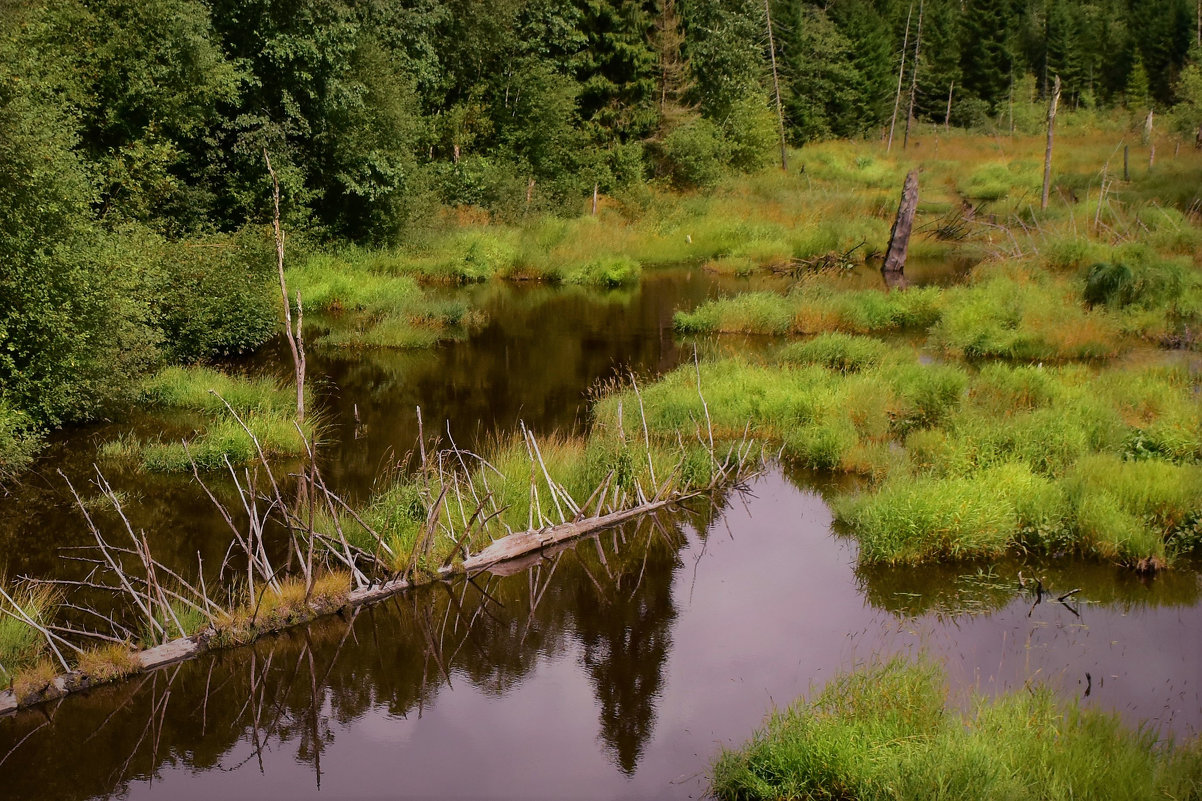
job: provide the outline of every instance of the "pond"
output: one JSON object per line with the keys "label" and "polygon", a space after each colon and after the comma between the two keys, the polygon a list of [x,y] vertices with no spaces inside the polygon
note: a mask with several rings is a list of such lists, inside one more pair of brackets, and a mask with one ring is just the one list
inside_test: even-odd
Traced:
{"label": "pond", "polygon": [[[1062,560],[897,570],[857,568],[855,543],[835,530],[824,496],[839,487],[831,477],[774,466],[739,492],[602,534],[498,575],[425,588],[360,611],[0,719],[0,783],[6,798],[696,798],[705,794],[707,766],[722,747],[741,743],[773,705],[783,706],[840,671],[893,652],[927,652],[946,666],[953,702],[1044,681],[1068,697],[1183,736],[1202,728],[1202,609],[1199,573],[1183,568],[1148,579],[1111,566]],[[415,445],[419,404],[427,434],[450,425],[458,444],[470,448],[523,420],[537,431],[582,431],[590,386],[626,369],[652,375],[693,357],[692,345],[673,338],[671,312],[737,286],[703,272],[649,274],[638,290],[608,295],[535,286],[483,285],[462,290],[489,313],[489,324],[468,339],[423,353],[315,354],[311,365],[327,430],[324,457],[331,481],[350,497],[364,498],[382,469]],[[1,502],[9,573],[63,574],[56,547],[82,541],[83,532],[53,470],[84,479],[99,442],[123,426],[154,426],[148,419],[73,433],[54,445],[34,482]],[[186,478],[129,474],[113,478],[160,551],[193,565],[196,550],[220,551],[226,541],[198,489]],[[1052,592],[1039,603],[1019,587],[1019,571]],[[271,370],[280,355],[268,352],[249,360],[248,369]],[[708,348],[771,347],[766,341],[726,340]]]}

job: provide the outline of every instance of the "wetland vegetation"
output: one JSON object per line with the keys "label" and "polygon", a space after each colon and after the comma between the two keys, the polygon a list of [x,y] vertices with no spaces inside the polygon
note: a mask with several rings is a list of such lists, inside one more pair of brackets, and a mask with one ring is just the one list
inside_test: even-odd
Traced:
{"label": "wetland vegetation", "polygon": [[[885,3],[630,2],[465,4],[304,3],[296,14],[240,1],[0,3],[0,671],[19,706],[139,673],[161,653],[236,647],[339,611],[427,582],[441,586],[507,543],[536,550],[587,534],[598,550],[571,580],[636,599],[649,561],[660,564],[659,606],[685,541],[679,515],[697,516],[697,564],[736,494],[763,472],[815,492],[858,599],[901,619],[1001,615],[1034,602],[1140,608],[1107,582],[1135,581],[1197,609],[1202,533],[1202,136],[1200,56],[1190,3],[970,2]],[[719,797],[913,797],[929,786],[992,797],[1029,794],[1197,797],[1197,730],[1176,747],[1051,688],[947,705],[945,651],[918,662],[876,660],[770,718],[746,749],[719,757],[712,789]],[[643,621],[634,605],[627,625],[643,642],[593,624],[582,662],[597,678],[604,733],[622,772],[633,773],[650,718],[641,697],[631,722],[606,698],[661,679],[671,614]],[[920,194],[905,274],[879,274],[906,174],[917,175]],[[667,550],[625,564],[626,531],[659,532]],[[622,676],[622,649],[658,654],[652,673]],[[470,632],[495,599],[470,580],[484,599],[464,624],[463,600],[444,609]],[[424,625],[422,650],[450,684],[449,657]],[[522,596],[533,621],[552,577]],[[594,527],[617,524],[608,557]],[[1105,751],[1104,770],[1082,767]]]}

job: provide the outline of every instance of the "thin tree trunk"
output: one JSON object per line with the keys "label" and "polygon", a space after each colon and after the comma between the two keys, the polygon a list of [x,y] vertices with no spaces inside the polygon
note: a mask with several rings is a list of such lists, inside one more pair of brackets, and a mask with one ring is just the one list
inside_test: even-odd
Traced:
{"label": "thin tree trunk", "polygon": [[892,228],[886,257],[881,269],[887,276],[903,273],[908,251],[908,246],[919,196],[918,172],[916,168],[909,172],[905,180],[897,214]]}
{"label": "thin tree trunk", "polygon": [[1155,159],[1155,143],[1153,139],[1154,111],[1150,109],[1146,118],[1144,136],[1149,145],[1149,171],[1153,167]]}
{"label": "thin tree trunk", "polygon": [[921,32],[923,16],[923,0],[920,0],[920,5],[912,69],[912,79],[909,96],[909,104],[903,141],[903,150],[907,148],[914,112],[921,37]]}
{"label": "thin tree trunk", "polygon": [[777,110],[780,142],[781,166],[782,171],[787,171],[787,152],[784,122],[783,107],[780,90],[778,71],[775,53],[773,30],[770,12],[770,0],[765,0],[765,11],[772,72],[776,106]]}
{"label": "thin tree trunk", "polygon": [[1055,119],[1061,92],[1061,83],[1060,78],[1057,74],[1054,81],[1047,117],[1047,143],[1045,153],[1044,171],[1041,198],[1041,210],[1047,210],[1051,178],[1051,168],[1053,149],[1054,129]]}
{"label": "thin tree trunk", "polygon": [[895,101],[892,113],[887,144],[887,152],[891,151],[894,134],[896,119],[900,104],[900,97],[904,79],[904,68],[907,49],[908,51],[908,37],[912,12],[912,2],[907,15],[907,20],[901,54],[901,62],[899,66],[898,84],[895,96]]}
{"label": "thin tree trunk", "polygon": [[284,266],[284,235],[281,224],[280,207],[280,189],[278,179],[269,158],[268,151],[264,148],[264,156],[267,168],[273,184],[273,199],[274,203],[273,230],[277,255],[277,264],[288,342],[293,360],[297,387],[297,422],[303,425],[305,413],[304,395],[305,361],[301,328],[303,317],[299,292],[297,296],[298,310],[298,323],[295,329],[293,327],[289,296],[286,284]]}
{"label": "thin tree trunk", "polygon": [[947,105],[945,117],[945,132],[950,132],[950,115],[952,104],[954,88],[954,80],[949,85],[949,89]]}
{"label": "thin tree trunk", "polygon": [[591,210],[591,215],[596,216],[598,208],[598,196],[599,184],[595,183],[593,188]]}

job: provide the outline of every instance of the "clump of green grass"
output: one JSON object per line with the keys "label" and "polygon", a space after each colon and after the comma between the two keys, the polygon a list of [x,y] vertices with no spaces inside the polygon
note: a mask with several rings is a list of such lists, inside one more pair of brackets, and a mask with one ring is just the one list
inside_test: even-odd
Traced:
{"label": "clump of green grass", "polygon": [[627,256],[601,256],[566,271],[564,277],[565,283],[608,288],[634,285],[639,282],[641,275],[641,267],[638,261]]}
{"label": "clump of green grass", "polygon": [[1092,307],[1102,307],[1118,313],[1122,329],[1158,341],[1170,341],[1174,338],[1183,339],[1183,335],[1202,324],[1202,272],[1183,257],[1167,258],[1159,255],[1145,244],[1123,246],[1115,254],[1115,260],[1093,263],[1084,273],[1083,299]]}
{"label": "clump of green grass", "polygon": [[836,517],[853,531],[860,545],[860,559],[866,563],[911,564],[949,559],[956,560],[1002,556],[1013,546],[1024,522],[1019,513],[1019,500],[1036,495],[1046,482],[1021,465],[1010,464],[961,477],[939,478],[899,477],[887,482],[876,493],[838,498],[834,505]]}
{"label": "clump of green grass", "polygon": [[244,376],[224,373],[209,367],[194,365],[166,367],[148,379],[143,385],[142,398],[149,406],[222,415],[227,412],[226,403],[240,414],[255,413],[295,412],[295,390],[284,388],[270,378]]}
{"label": "clump of green grass", "polygon": [[1098,359],[1114,355],[1119,348],[1119,330],[1113,319],[1103,312],[1083,309],[1073,287],[1021,273],[1014,275],[997,274],[969,286],[950,291],[940,321],[930,329],[932,342],[950,353],[968,358],[1000,358],[1025,361],[1068,359]]}
{"label": "clump of green grass", "polygon": [[295,390],[283,387],[268,379],[227,374],[202,366],[166,368],[146,381],[142,395],[150,406],[181,411],[196,419],[197,428],[186,441],[141,440],[129,434],[101,445],[100,453],[103,458],[140,461],[142,468],[155,472],[182,472],[191,470],[193,461],[202,470],[225,469],[227,459],[234,466],[258,460],[258,455],[251,434],[257,439],[266,456],[291,456],[306,453],[305,438],[312,442],[317,427],[311,417],[302,425],[303,439],[294,423],[296,411]]}
{"label": "clump of green grass", "polygon": [[682,333],[692,333],[735,332],[774,335],[780,335],[789,332],[792,322],[792,313],[788,299],[772,292],[752,292],[739,294],[734,297],[706,302],[691,312],[677,312],[674,318],[675,329]]}
{"label": "clump of green grass", "polygon": [[[46,653],[46,645],[43,635],[35,628],[24,621],[4,600],[0,599],[5,611],[0,614],[0,677],[6,682],[12,682],[17,675],[36,666]],[[27,615],[40,625],[48,624],[56,606],[58,599],[52,588],[44,585],[32,585],[8,593]]]}
{"label": "clump of green grass", "polygon": [[1202,743],[1196,740],[1179,747],[1158,740],[1151,729],[1127,730],[1115,715],[1080,708],[1077,701],[1060,701],[1046,688],[1017,692],[992,700],[977,698],[969,714],[947,709],[942,672],[930,662],[896,658],[837,676],[814,700],[800,700],[784,711],[776,711],[740,750],[723,752],[714,764],[712,791],[718,799],[841,798],[862,801],[940,797],[971,799],[1142,799],[1195,797],[1202,777]]}
{"label": "clump of green grass", "polygon": [[380,314],[387,313],[403,313],[421,299],[422,291],[411,276],[383,274],[367,269],[362,261],[349,261],[330,254],[317,254],[310,257],[298,267],[291,268],[286,275],[290,292],[294,295],[300,293],[305,308],[316,311],[362,311]]}
{"label": "clump of green grass", "polygon": [[[184,442],[144,442],[141,449],[141,463],[144,469],[154,472],[186,472],[191,470],[193,461],[200,470],[222,470],[226,468],[226,461],[235,466],[248,464],[259,459],[258,452],[247,429],[252,433],[267,457],[298,456],[306,452],[305,442],[295,428],[293,415],[252,413],[242,417],[246,427],[229,417],[219,417]],[[303,431],[311,443],[315,426],[307,419]]]}
{"label": "clump of green grass", "polygon": [[777,357],[783,362],[802,364],[817,364],[842,373],[851,373],[879,365],[889,357],[891,350],[887,344],[877,339],[835,332],[822,334],[807,342],[794,343],[781,350]]}

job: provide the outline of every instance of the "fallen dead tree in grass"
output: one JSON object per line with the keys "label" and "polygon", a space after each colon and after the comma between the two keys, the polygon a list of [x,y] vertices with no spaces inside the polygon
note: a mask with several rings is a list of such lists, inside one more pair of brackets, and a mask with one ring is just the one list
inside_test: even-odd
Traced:
{"label": "fallen dead tree in grass", "polygon": [[[80,507],[96,543],[87,555],[69,557],[95,565],[85,581],[52,581],[60,591],[74,587],[123,599],[129,616],[119,621],[81,603],[75,607],[111,624],[110,631],[46,630],[48,645],[68,645],[80,653],[73,666],[60,656],[61,673],[42,664],[0,695],[0,714],[95,685],[195,657],[209,650],[243,645],[263,636],[322,616],[376,602],[410,588],[464,574],[471,576],[719,490],[740,486],[763,459],[753,440],[717,445],[698,426],[697,443],[669,446],[599,436],[590,440],[554,438],[540,443],[526,428],[488,459],[454,446],[429,454],[389,492],[357,511],[326,486],[312,448],[301,472],[280,478],[262,453],[257,468],[229,469],[241,508],[236,514],[225,506],[196,471],[196,478],[231,529],[231,544],[218,574],[219,599],[213,598],[201,564],[194,582],[154,560],[146,533],[133,530],[118,498],[99,471],[95,482],[116,510],[133,547],[116,546],[105,539],[81,502]],[[86,651],[64,636],[103,640],[103,648]]]}

